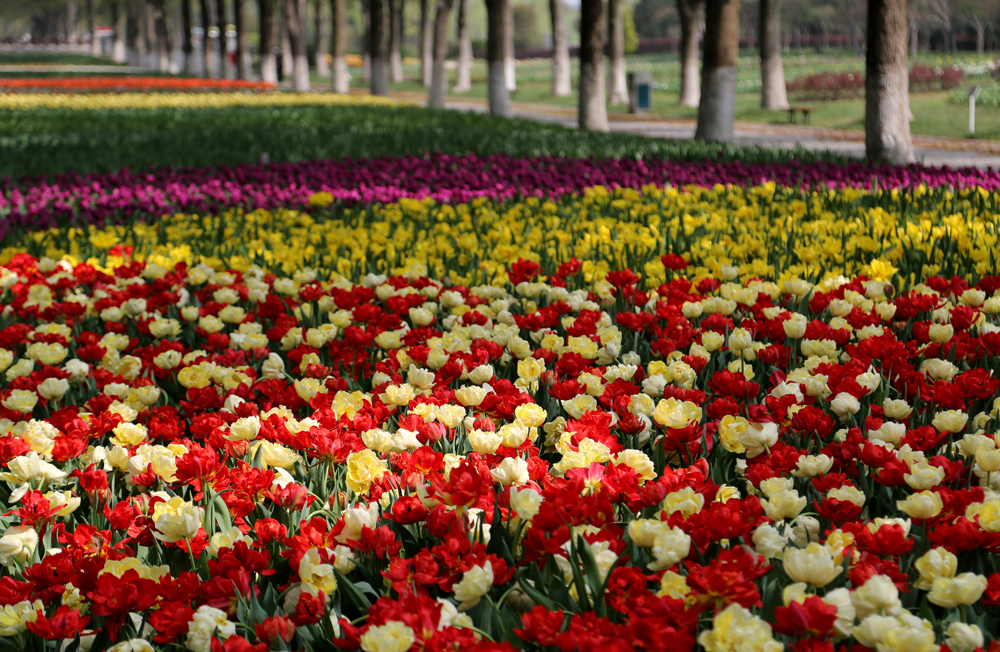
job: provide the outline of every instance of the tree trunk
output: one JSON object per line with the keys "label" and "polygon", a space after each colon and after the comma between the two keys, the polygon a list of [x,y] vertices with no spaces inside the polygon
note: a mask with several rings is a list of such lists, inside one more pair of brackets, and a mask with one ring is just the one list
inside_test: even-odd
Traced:
{"label": "tree trunk", "polygon": [[327,33],[328,24],[326,20],[325,11],[325,0],[315,0],[314,9],[314,14],[316,29],[315,55],[315,67],[317,76],[324,78],[329,76],[330,72],[327,57],[329,47]]}
{"label": "tree trunk", "polygon": [[202,62],[202,77],[207,78],[211,77],[212,63],[212,52],[211,41],[209,37],[209,32],[211,25],[210,4],[209,0],[200,0],[199,5],[200,20],[203,33],[202,36],[202,50],[201,54]]}
{"label": "tree trunk", "polygon": [[245,80],[249,79],[251,75],[251,66],[249,54],[249,45],[246,30],[246,22],[244,0],[233,0],[234,27],[237,33],[236,54],[237,68],[236,73],[238,79]]}
{"label": "tree trunk", "polygon": [[505,4],[504,20],[505,24],[504,62],[505,78],[506,87],[509,93],[513,93],[517,90],[516,81],[516,65],[514,39],[514,0],[507,0]]}
{"label": "tree trunk", "polygon": [[432,47],[432,30],[430,0],[420,0],[420,40],[419,38],[421,76],[422,84],[426,87],[430,87],[432,71],[432,60],[433,56]]}
{"label": "tree trunk", "polygon": [[699,76],[699,53],[698,24],[699,14],[703,5],[703,0],[677,0],[677,8],[680,19],[681,37],[681,67],[680,106],[697,107],[700,99]]}
{"label": "tree trunk", "polygon": [[563,97],[571,95],[572,91],[571,86],[569,49],[565,25],[565,11],[564,0],[549,0],[549,5],[552,27],[553,59],[553,77],[552,94],[557,97]]}
{"label": "tree trunk", "polygon": [[284,5],[288,0],[278,0],[281,5],[280,41],[282,76],[283,80],[289,80],[292,78],[294,69],[294,60],[291,43],[288,32],[287,21],[285,18]]}
{"label": "tree trunk", "polygon": [[183,60],[180,69],[185,73],[192,74],[194,65],[193,58],[193,45],[191,35],[192,29],[191,0],[181,0],[181,32]]}
{"label": "tree trunk", "polygon": [[609,49],[611,73],[611,83],[610,104],[615,105],[628,103],[628,91],[626,74],[623,13],[624,0],[608,0],[608,19]]}
{"label": "tree trunk", "polygon": [[77,24],[79,19],[78,14],[78,6],[75,0],[67,0],[66,7],[66,36],[67,40],[74,43],[78,41],[78,28]]}
{"label": "tree trunk", "polygon": [[978,55],[982,55],[984,53],[985,45],[985,27],[983,23],[977,20],[974,24],[976,32],[976,51]]}
{"label": "tree trunk", "polygon": [[704,58],[702,72],[701,96],[698,109],[698,118],[695,139],[724,142],[732,140],[735,118],[739,24],[739,0],[708,0],[706,7],[706,28],[704,38]]}
{"label": "tree trunk", "polygon": [[331,74],[331,85],[333,92],[344,94],[349,93],[349,74],[346,58],[347,23],[346,18],[346,0],[331,0],[331,52],[333,60]]}
{"label": "tree trunk", "polygon": [[486,0],[488,26],[487,35],[488,94],[490,114],[495,115],[506,116],[510,115],[509,97],[505,77],[504,55],[506,38],[505,4],[512,0]]}
{"label": "tree trunk", "polygon": [[385,0],[369,0],[370,22],[368,47],[371,64],[371,94],[379,96],[388,96],[389,92],[387,39],[385,38],[386,22]]}
{"label": "tree trunk", "polygon": [[915,16],[911,15],[908,18],[909,42],[910,56],[913,60],[915,65],[917,61],[919,38],[919,26]]}
{"label": "tree trunk", "polygon": [[170,37],[168,29],[166,11],[164,5],[165,0],[153,0],[152,9],[156,35],[157,53],[157,68],[159,72],[170,72],[170,54],[171,48]]}
{"label": "tree trunk", "polygon": [[111,21],[114,31],[111,59],[116,63],[124,63],[127,57],[126,50],[125,38],[123,38],[123,27],[121,23],[120,0],[113,0],[110,5],[111,17]]}
{"label": "tree trunk", "polygon": [[906,0],[869,0],[866,69],[865,115],[866,153],[870,160],[901,164],[913,163],[914,156],[909,124],[908,79],[906,52]]}
{"label": "tree trunk", "polygon": [[390,26],[389,34],[390,40],[389,50],[390,66],[390,75],[392,83],[398,83],[403,81],[403,73],[401,51],[401,46],[403,39],[404,0],[389,0]]}
{"label": "tree trunk", "polygon": [[304,0],[283,0],[283,12],[287,34],[289,39],[293,64],[292,76],[293,80],[293,89],[297,92],[306,92],[310,90],[308,59],[306,46],[305,23],[305,5]]}
{"label": "tree trunk", "polygon": [[128,49],[129,63],[133,66],[142,66],[145,53],[144,44],[141,31],[140,22],[140,7],[137,0],[127,0],[126,9],[126,37]]}
{"label": "tree trunk", "polygon": [[[155,0],[142,0],[142,12],[143,16],[142,23],[146,45],[145,50],[148,58],[152,57],[155,61],[158,51],[155,22],[155,14],[151,2]],[[154,67],[152,64],[148,67]]]}
{"label": "tree trunk", "polygon": [[229,73],[228,40],[226,34],[226,27],[227,23],[225,13],[225,0],[215,0],[215,21],[219,29],[218,42],[218,54],[219,58],[218,77],[224,79],[229,79]]}
{"label": "tree trunk", "polygon": [[761,70],[762,84],[761,105],[764,110],[788,109],[788,104],[781,52],[781,27],[780,6],[781,0],[760,0],[759,15]]}
{"label": "tree trunk", "polygon": [[260,48],[261,63],[260,65],[262,81],[269,83],[277,83],[277,62],[274,50],[276,42],[274,7],[271,0],[258,0]]}
{"label": "tree trunk", "polygon": [[458,13],[456,29],[459,48],[459,53],[456,84],[453,90],[455,92],[464,92],[471,89],[471,69],[473,54],[467,16],[468,10],[468,0],[458,0]]}
{"label": "tree trunk", "polygon": [[448,47],[448,19],[454,0],[438,0],[437,4],[434,27],[434,38],[432,80],[428,106],[432,108],[444,109],[447,84],[447,72],[445,66]]}
{"label": "tree trunk", "polygon": [[603,0],[581,0],[580,37],[579,128],[596,131],[609,131],[605,101],[604,49],[603,45],[604,25]]}
{"label": "tree trunk", "polygon": [[87,25],[90,36],[90,53],[92,57],[97,57],[101,56],[101,51],[100,42],[97,36],[95,26],[95,14],[93,4],[94,0],[86,0]]}

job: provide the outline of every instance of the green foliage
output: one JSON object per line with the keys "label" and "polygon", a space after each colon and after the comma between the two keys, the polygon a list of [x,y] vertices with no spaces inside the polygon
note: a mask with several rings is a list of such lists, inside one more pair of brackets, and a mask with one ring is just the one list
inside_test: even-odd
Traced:
{"label": "green foliage", "polygon": [[639,37],[636,28],[633,9],[631,3],[625,1],[622,13],[624,31],[624,46],[626,54],[632,54],[639,48]]}
{"label": "green foliage", "polygon": [[559,156],[607,158],[739,159],[745,162],[832,159],[837,156],[800,151],[662,140],[626,134],[602,134],[520,120],[453,111],[430,111],[415,107],[384,108],[299,106],[231,109],[66,111],[62,110],[0,111],[0,177],[49,176],[66,172],[112,172],[126,167],[137,170],[167,166],[196,167],[254,163],[266,155],[272,161],[295,161],[325,158],[393,156],[438,151],[451,154],[509,154],[517,156]]}
{"label": "green foliage", "polygon": [[543,21],[533,5],[517,3],[514,8],[514,41],[515,49],[518,50],[542,47],[546,43],[542,31],[542,25]]}

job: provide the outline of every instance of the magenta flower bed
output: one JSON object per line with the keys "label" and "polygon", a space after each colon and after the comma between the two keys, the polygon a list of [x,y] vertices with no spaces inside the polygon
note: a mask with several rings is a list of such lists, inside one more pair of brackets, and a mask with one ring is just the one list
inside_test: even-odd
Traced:
{"label": "magenta flower bed", "polygon": [[16,228],[35,230],[70,224],[79,226],[123,220],[134,215],[157,216],[171,212],[215,212],[235,206],[248,209],[304,206],[313,193],[326,191],[345,204],[395,201],[403,197],[429,197],[442,202],[460,202],[483,196],[501,199],[517,196],[562,196],[596,185],[638,188],[646,184],[671,185],[757,184],[768,181],[795,187],[870,187],[875,181],[882,188],[911,187],[915,185],[1000,188],[1000,174],[991,170],[942,168],[875,166],[862,162],[848,164],[804,163],[681,162],[660,160],[605,160],[553,158],[519,159],[506,156],[456,156],[434,155],[362,160],[327,160],[207,169],[165,169],[147,173],[123,172],[97,175],[60,175],[53,184],[41,182],[26,186],[4,181],[0,186],[0,240]]}

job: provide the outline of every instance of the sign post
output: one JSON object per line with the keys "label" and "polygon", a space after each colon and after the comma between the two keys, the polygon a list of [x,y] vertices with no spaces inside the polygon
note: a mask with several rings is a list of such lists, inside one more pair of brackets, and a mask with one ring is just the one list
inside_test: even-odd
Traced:
{"label": "sign post", "polygon": [[970,134],[975,134],[975,103],[981,89],[981,86],[975,86],[970,88],[968,93],[969,101],[969,130]]}

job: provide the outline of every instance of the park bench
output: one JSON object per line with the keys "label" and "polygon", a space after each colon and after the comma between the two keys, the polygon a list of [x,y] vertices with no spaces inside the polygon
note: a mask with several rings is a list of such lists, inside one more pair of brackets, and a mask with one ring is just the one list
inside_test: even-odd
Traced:
{"label": "park bench", "polygon": [[809,106],[790,106],[788,109],[790,122],[794,124],[796,121],[796,114],[798,113],[802,114],[803,122],[804,123],[808,124],[811,112],[813,111],[813,107]]}

